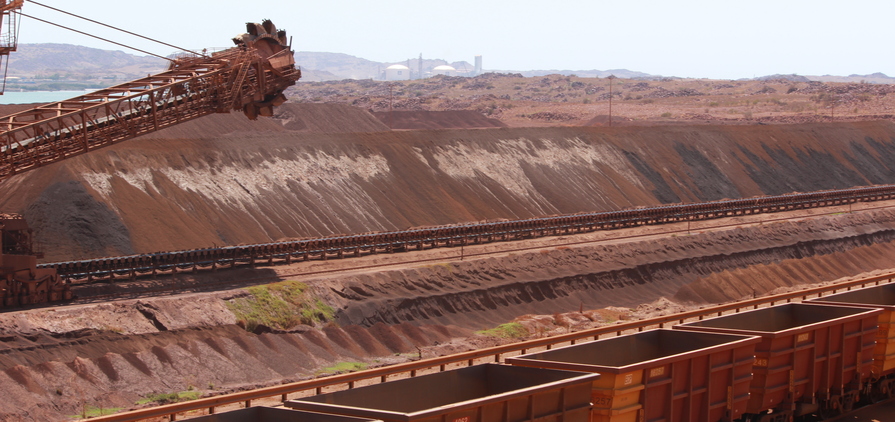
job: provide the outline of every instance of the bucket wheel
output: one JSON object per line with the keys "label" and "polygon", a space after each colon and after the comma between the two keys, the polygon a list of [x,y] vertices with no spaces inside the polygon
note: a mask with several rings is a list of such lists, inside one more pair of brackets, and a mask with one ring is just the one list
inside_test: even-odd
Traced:
{"label": "bucket wheel", "polygon": [[[290,54],[283,55],[282,52],[290,52],[290,45],[285,30],[278,30],[271,20],[265,20],[260,24],[251,22],[246,24],[247,32],[233,39],[234,43],[238,46],[250,47],[254,49],[265,64],[274,68],[285,65],[294,65],[294,57]],[[259,116],[265,116],[269,117],[273,115],[273,108],[280,105],[286,101],[285,97],[281,91],[268,93],[261,98],[256,97],[253,101],[242,105],[243,112],[249,119],[254,120]],[[238,90],[239,86],[234,88]]]}

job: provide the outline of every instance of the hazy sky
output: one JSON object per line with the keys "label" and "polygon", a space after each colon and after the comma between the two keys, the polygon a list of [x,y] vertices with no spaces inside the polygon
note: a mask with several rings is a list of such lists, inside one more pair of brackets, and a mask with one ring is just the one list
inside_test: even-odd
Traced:
{"label": "hazy sky", "polygon": [[[482,55],[485,70],[521,70],[550,69],[589,70],[627,69],[656,75],[724,79],[748,78],[772,74],[831,75],[882,73],[895,77],[895,57],[892,53],[895,0],[762,0],[740,1],[718,0],[637,0],[620,1],[586,0],[517,1],[489,0],[266,1],[200,0],[40,0],[45,4],[183,47],[230,47],[230,37],[244,31],[244,23],[268,18],[294,38],[293,47],[296,51],[339,52],[379,62],[395,62],[417,57],[472,62],[475,55]],[[107,37],[163,55],[173,53],[171,49],[66,16],[26,1],[23,13]],[[115,50],[119,47],[23,17],[19,43],[68,43]]]}

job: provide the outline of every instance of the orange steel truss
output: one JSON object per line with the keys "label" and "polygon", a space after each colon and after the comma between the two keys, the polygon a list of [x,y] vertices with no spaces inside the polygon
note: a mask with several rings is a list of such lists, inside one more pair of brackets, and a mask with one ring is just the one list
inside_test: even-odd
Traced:
{"label": "orange steel truss", "polygon": [[286,101],[282,92],[300,78],[302,72],[294,66],[293,53],[288,47],[264,58],[251,42],[207,56],[193,56],[175,59],[167,71],[154,75],[59,102],[48,104],[0,118],[0,150],[0,180],[22,172],[209,114],[241,110],[252,120],[259,115],[272,115],[272,107]]}
{"label": "orange steel truss", "polygon": [[[301,78],[301,71],[295,67],[293,53],[287,44],[285,31],[278,31],[269,20],[261,24],[247,23],[248,32],[235,39],[236,47],[209,55],[193,53],[172,60],[167,71],[63,101],[44,105],[0,118],[0,181],[16,174],[205,115],[241,110],[251,119],[273,115],[273,107],[286,101],[283,91]],[[32,250],[29,229],[21,215],[0,215],[0,307],[49,302],[71,299],[68,281],[62,280],[55,269],[37,268],[39,254]],[[0,0],[0,61],[15,49],[15,37],[9,43],[2,28],[15,25],[15,10],[21,8],[22,0]]]}
{"label": "orange steel truss", "polygon": [[24,0],[0,0],[0,25],[3,29],[0,33],[0,54],[7,55],[12,51],[16,51],[17,45],[17,30],[16,11],[22,8]]}
{"label": "orange steel truss", "polygon": [[24,0],[0,0],[0,71],[2,71],[2,82],[0,82],[0,96],[5,91],[6,79],[6,73],[8,65],[9,54],[17,50],[18,21],[17,17],[20,16],[16,12],[22,8]]}

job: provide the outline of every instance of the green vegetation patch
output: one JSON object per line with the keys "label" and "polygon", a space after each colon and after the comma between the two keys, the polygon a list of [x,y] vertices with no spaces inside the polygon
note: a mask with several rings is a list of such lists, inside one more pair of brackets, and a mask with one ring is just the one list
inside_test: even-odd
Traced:
{"label": "green vegetation patch", "polygon": [[167,404],[195,400],[201,397],[201,393],[197,391],[191,391],[174,392],[172,393],[151,395],[143,399],[139,400],[136,404],[141,405],[150,403]]}
{"label": "green vegetation patch", "polygon": [[450,263],[438,263],[436,264],[427,264],[422,267],[424,268],[434,270],[444,269],[448,271],[449,272],[453,272],[454,266]]}
{"label": "green vegetation patch", "polygon": [[83,408],[82,413],[75,415],[68,416],[72,419],[83,419],[92,418],[100,416],[109,415],[116,413],[122,410],[124,408],[104,408],[88,405]]}
{"label": "green vegetation patch", "polygon": [[280,329],[289,329],[301,324],[314,325],[332,320],[334,316],[334,310],[309,292],[307,284],[296,281],[285,281],[276,283],[247,288],[250,297],[238,298],[228,302],[228,306],[246,330],[253,331],[260,325]]}
{"label": "green vegetation patch", "polygon": [[530,334],[526,328],[519,323],[514,322],[499,325],[498,327],[486,330],[477,331],[476,334],[492,337],[505,338],[522,338],[526,337]]}
{"label": "green vegetation patch", "polygon": [[324,368],[317,373],[320,374],[339,373],[360,371],[365,369],[369,366],[365,363],[359,362],[339,362],[332,366]]}

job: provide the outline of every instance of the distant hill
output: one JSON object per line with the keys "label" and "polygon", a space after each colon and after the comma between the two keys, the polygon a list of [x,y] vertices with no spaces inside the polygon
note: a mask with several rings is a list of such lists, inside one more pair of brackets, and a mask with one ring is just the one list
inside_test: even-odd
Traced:
{"label": "distant hill", "polygon": [[9,76],[20,77],[51,77],[56,74],[63,78],[67,75],[78,76],[87,76],[91,78],[113,77],[130,79],[161,71],[165,68],[167,63],[163,60],[152,56],[138,56],[120,51],[104,50],[67,44],[20,44],[16,52],[10,54],[8,72]]}
{"label": "distant hill", "polygon": [[[8,74],[11,78],[6,88],[13,90],[49,90],[99,88],[164,70],[167,64],[164,60],[150,56],[140,56],[121,51],[98,49],[68,44],[47,43],[43,44],[20,44],[18,50],[10,55]],[[301,67],[303,72],[302,82],[314,82],[353,79],[379,79],[384,69],[393,64],[409,65],[415,79],[420,68],[420,58],[391,62],[378,62],[341,53],[315,52],[295,52],[296,64]],[[626,79],[682,79],[677,77],[667,77],[623,69],[595,70],[494,70],[485,66],[485,72],[520,74],[526,77],[540,77],[553,74],[591,78],[604,78],[612,75]],[[769,80],[784,79],[796,82],[811,81],[856,83],[895,84],[895,79],[879,72],[867,75],[833,76],[769,75],[753,79],[758,80]],[[445,60],[423,58],[422,67],[424,74],[439,65],[449,64],[462,74],[473,70],[473,65],[465,61],[449,62]]]}
{"label": "distant hill", "polygon": [[[835,76],[831,75],[815,76],[806,76],[794,74],[783,75],[779,74],[764,76],[753,78],[751,80],[765,81],[786,80],[793,82],[807,82],[812,81],[842,83],[859,83],[882,84],[895,84],[895,78],[886,75],[878,72],[867,75],[862,75],[854,74],[847,76]],[[746,81],[751,79],[742,79]]]}
{"label": "distant hill", "polygon": [[815,81],[828,82],[868,83],[881,84],[895,84],[895,77],[891,77],[879,72],[871,74],[863,75],[854,74],[847,76],[836,76],[832,75],[814,76],[808,76],[808,78]]}
{"label": "distant hill", "polygon": [[768,81],[787,80],[793,82],[808,82],[812,80],[805,76],[793,74],[784,75],[780,74],[774,74],[776,75],[771,75],[754,78],[753,80],[762,81]]}
{"label": "distant hill", "polygon": [[[303,69],[303,82],[317,82],[331,80],[356,79],[379,79],[383,70],[393,64],[409,65],[414,77],[418,74],[419,64],[419,58],[395,62],[377,62],[339,53],[313,52],[295,52],[296,63]],[[576,75],[580,77],[605,77],[614,75],[620,78],[635,79],[642,79],[659,78],[660,76],[625,69],[597,70],[532,70],[528,71],[506,70],[494,70],[486,68],[486,72],[496,73],[521,74],[527,77],[535,77],[553,74],[570,75]],[[450,65],[462,73],[469,72],[474,69],[474,65],[465,61],[450,62],[440,59],[422,59],[422,67],[424,73],[439,65]]]}
{"label": "distant hill", "polygon": [[535,77],[544,76],[552,74],[557,74],[567,76],[575,75],[579,77],[594,78],[604,78],[613,75],[618,78],[631,79],[646,79],[663,78],[658,75],[653,75],[646,73],[624,69],[613,69],[604,71],[598,70],[542,70],[520,71],[494,71],[501,73],[518,73],[526,77]]}
{"label": "distant hill", "polygon": [[[316,81],[350,79],[366,79],[373,78],[388,65],[340,53],[300,52],[294,52],[296,63],[303,71],[303,80]],[[306,70],[310,70],[313,77],[309,78]]]}
{"label": "distant hill", "polygon": [[[341,53],[315,52],[295,52],[296,64],[302,68],[303,74],[302,81],[309,82],[350,79],[379,79],[386,68],[391,65],[396,64],[409,65],[414,78],[419,73],[420,61],[418,57],[407,60],[392,62],[377,62]],[[450,62],[440,59],[422,59],[422,68],[424,73],[439,65],[449,65],[461,72],[468,72],[473,70],[474,66],[466,61]]]}

